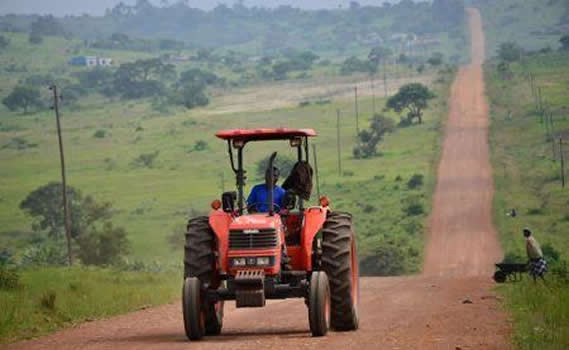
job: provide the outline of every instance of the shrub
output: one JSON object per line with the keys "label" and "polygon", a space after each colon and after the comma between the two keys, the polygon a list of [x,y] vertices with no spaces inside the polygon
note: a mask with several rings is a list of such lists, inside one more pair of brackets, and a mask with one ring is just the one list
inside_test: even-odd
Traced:
{"label": "shrub", "polygon": [[360,271],[363,276],[387,276],[400,275],[405,272],[405,255],[401,248],[392,244],[384,244],[379,246],[368,256],[363,258],[360,263]]}
{"label": "shrub", "polygon": [[31,143],[28,141],[22,138],[18,137],[13,137],[7,144],[3,145],[0,149],[24,150],[30,148],[35,148],[39,145],[36,143]]}
{"label": "shrub", "polygon": [[40,298],[40,306],[45,309],[51,311],[55,310],[56,294],[57,296],[56,292],[52,291],[46,291]]}
{"label": "shrub", "polygon": [[113,227],[112,223],[106,222],[100,232],[97,228],[92,228],[90,232],[83,233],[78,237],[77,241],[79,248],[78,256],[85,265],[108,265],[118,263],[122,257],[128,253],[130,248],[130,243],[128,240],[126,231],[120,227]]}
{"label": "shrub", "polygon": [[18,287],[19,285],[19,275],[15,270],[2,266],[0,266],[0,290],[5,290],[14,289]]}
{"label": "shrub", "polygon": [[208,145],[206,141],[202,140],[197,140],[199,141],[196,141],[193,147],[193,151],[202,151],[207,149]]}
{"label": "shrub", "polygon": [[93,137],[98,138],[104,138],[106,135],[106,131],[102,129],[97,130],[94,134]]}
{"label": "shrub", "polygon": [[528,215],[542,215],[544,214],[544,210],[541,208],[529,208],[527,212]]}
{"label": "shrub", "polygon": [[52,244],[42,244],[31,247],[25,250],[21,258],[20,266],[24,267],[47,266],[63,266],[67,264],[67,256],[64,247],[64,243],[62,240],[58,240]]}
{"label": "shrub", "polygon": [[424,176],[421,174],[414,174],[410,179],[407,184],[408,188],[410,189],[414,189],[422,186],[423,184],[423,180]]}
{"label": "shrub", "polygon": [[311,102],[309,101],[303,101],[299,102],[298,106],[301,107],[305,107],[310,106]]}
{"label": "shrub", "polygon": [[418,203],[413,203],[409,204],[405,210],[407,216],[415,216],[420,215],[424,213],[424,208],[422,204],[417,202]]}
{"label": "shrub", "polygon": [[560,259],[560,255],[559,251],[556,250],[551,243],[547,243],[542,246],[542,251],[545,258],[548,262],[553,263],[557,263]]}
{"label": "shrub", "polygon": [[154,162],[158,156],[160,151],[156,151],[152,153],[148,153],[140,154],[133,162],[134,166],[139,167],[144,167],[151,168],[154,166]]}

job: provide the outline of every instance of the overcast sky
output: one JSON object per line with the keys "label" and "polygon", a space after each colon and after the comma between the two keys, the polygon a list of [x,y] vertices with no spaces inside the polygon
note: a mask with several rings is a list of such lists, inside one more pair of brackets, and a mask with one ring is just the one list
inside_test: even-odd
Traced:
{"label": "overcast sky", "polygon": [[[121,0],[0,0],[0,14],[14,13],[23,14],[53,14],[57,16],[72,15],[80,15],[86,13],[94,15],[103,15],[106,8],[110,8],[118,4]],[[246,6],[259,6],[272,7],[284,4],[292,5],[296,7],[311,8],[332,8],[340,6],[338,5],[349,6],[349,0],[245,0]],[[232,5],[235,0],[188,0],[189,6],[205,9],[210,9],[221,3]],[[380,5],[387,0],[359,0],[360,4]],[[126,4],[134,4],[137,0],[122,0]],[[162,0],[149,0],[155,4],[160,4]],[[169,3],[174,3],[178,0],[169,0]],[[398,2],[395,0],[389,0],[389,2]]]}

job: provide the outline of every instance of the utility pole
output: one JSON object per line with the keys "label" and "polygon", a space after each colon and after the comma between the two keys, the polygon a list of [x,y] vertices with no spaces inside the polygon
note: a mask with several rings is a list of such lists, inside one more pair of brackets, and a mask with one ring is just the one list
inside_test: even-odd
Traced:
{"label": "utility pole", "polygon": [[388,92],[387,85],[386,68],[385,60],[384,59],[382,66],[383,64],[383,74],[384,92],[384,97],[387,97]]}
{"label": "utility pole", "polygon": [[373,75],[370,75],[371,88],[372,94],[372,110],[374,116],[376,112],[375,100],[375,96],[374,85]]}
{"label": "utility pole", "polygon": [[319,200],[320,198],[320,193],[319,176],[318,165],[317,161],[317,157],[316,144],[314,143],[312,144],[313,152],[314,164],[316,180],[317,192],[317,196]]}
{"label": "utility pole", "polygon": [[61,166],[62,184],[63,190],[62,190],[64,213],[64,220],[66,234],[67,246],[68,259],[68,263],[71,267],[72,263],[71,238],[70,225],[70,214],[68,206],[66,180],[65,167],[64,150],[61,132],[60,120],[59,111],[59,100],[60,98],[57,87],[56,85],[52,85],[49,89],[53,91],[54,101],[54,108],[56,116],[57,129],[59,144],[60,158]]}
{"label": "utility pole", "polygon": [[340,177],[342,173],[341,166],[341,151],[340,132],[340,109],[337,109],[337,146],[338,166],[338,174]]}
{"label": "utility pole", "polygon": [[561,170],[562,188],[566,187],[565,186],[565,168],[564,161],[563,144],[563,140],[561,136],[559,139],[559,146],[560,160]]}
{"label": "utility pole", "polygon": [[355,113],[356,131],[357,137],[359,137],[359,117],[358,98],[358,90],[357,86],[354,88],[355,92]]}

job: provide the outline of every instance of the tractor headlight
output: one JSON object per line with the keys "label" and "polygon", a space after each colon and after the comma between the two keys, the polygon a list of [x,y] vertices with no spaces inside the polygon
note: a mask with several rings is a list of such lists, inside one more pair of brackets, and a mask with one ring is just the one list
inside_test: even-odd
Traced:
{"label": "tractor headlight", "polygon": [[257,265],[260,266],[267,266],[271,264],[271,260],[270,257],[258,257],[257,260]]}
{"label": "tractor headlight", "polygon": [[247,263],[246,258],[233,258],[231,262],[232,262],[232,266],[236,267],[245,266],[246,266]]}

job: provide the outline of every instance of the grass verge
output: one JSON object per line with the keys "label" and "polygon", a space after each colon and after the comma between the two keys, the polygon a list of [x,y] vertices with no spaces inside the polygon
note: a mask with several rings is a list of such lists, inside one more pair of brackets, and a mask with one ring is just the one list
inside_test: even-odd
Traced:
{"label": "grass verge", "polygon": [[181,283],[180,273],[168,273],[124,272],[111,269],[79,267],[71,268],[42,268],[21,272],[17,288],[6,290],[0,289],[0,343],[6,343],[38,336],[81,322],[107,317],[169,302],[179,295]]}
{"label": "grass verge", "polygon": [[[539,283],[535,284],[526,277],[523,282],[503,285],[498,290],[505,296],[507,309],[512,313],[514,320],[514,344],[521,349],[567,349],[569,345],[568,299],[569,295],[569,285],[563,261],[568,259],[569,243],[565,237],[569,229],[569,218],[567,211],[569,188],[562,188],[559,137],[565,142],[565,157],[569,156],[569,122],[567,105],[569,54],[560,52],[525,57],[523,64],[513,63],[510,67],[512,75],[498,74],[497,62],[491,61],[485,65],[487,88],[491,110],[490,140],[495,184],[494,217],[507,258],[523,264],[527,259],[525,255],[525,242],[521,233],[524,226],[532,228],[545,253],[549,263],[548,288]],[[535,76],[535,86],[541,90],[545,114],[537,107],[528,77],[529,71]],[[516,208],[518,215],[513,217],[507,215],[511,208]],[[553,123],[547,123],[546,115],[553,115]]]}

